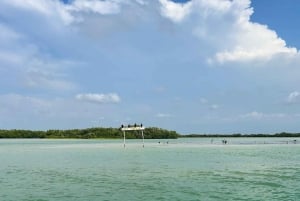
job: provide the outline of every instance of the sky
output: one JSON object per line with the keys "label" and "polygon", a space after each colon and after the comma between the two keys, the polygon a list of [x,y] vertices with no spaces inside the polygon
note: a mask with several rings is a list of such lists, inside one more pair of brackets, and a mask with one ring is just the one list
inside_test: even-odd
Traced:
{"label": "sky", "polygon": [[98,127],[118,127],[122,124],[142,123],[147,127],[154,126],[177,131],[182,134],[199,133],[259,133],[300,132],[300,56],[299,51],[300,45],[298,20],[300,16],[300,2],[292,0],[193,0],[187,1],[179,0],[1,0],[0,8],[0,129],[27,129],[38,130]]}

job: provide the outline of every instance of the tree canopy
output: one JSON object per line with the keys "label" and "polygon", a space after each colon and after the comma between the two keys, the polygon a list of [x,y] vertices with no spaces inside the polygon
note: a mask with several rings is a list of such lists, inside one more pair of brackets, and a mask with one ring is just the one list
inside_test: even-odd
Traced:
{"label": "tree canopy", "polygon": [[[123,134],[121,130],[117,128],[106,128],[96,127],[94,128],[79,129],[61,130],[51,130],[43,131],[21,130],[15,130],[17,129],[9,130],[0,130],[0,138],[76,138],[80,139],[103,138],[111,139],[118,138],[122,138]],[[144,129],[144,139],[165,139],[178,138],[179,134],[175,131],[171,131],[161,128],[152,127]],[[126,132],[126,138],[131,139],[141,138],[141,133],[137,131],[132,131],[130,132]]]}

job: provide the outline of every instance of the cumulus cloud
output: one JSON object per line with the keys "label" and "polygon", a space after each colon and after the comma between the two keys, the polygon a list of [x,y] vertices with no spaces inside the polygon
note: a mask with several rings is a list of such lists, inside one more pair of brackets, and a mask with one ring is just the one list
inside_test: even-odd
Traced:
{"label": "cumulus cloud", "polygon": [[[94,29],[101,27],[104,29],[114,24],[114,20],[117,20],[117,17],[113,20],[108,17],[113,17],[118,16],[124,22],[127,17],[126,15],[137,15],[139,8],[142,7],[147,8],[145,7],[150,4],[148,0],[104,0],[106,1],[98,0],[75,0],[70,2],[67,4],[63,4],[63,10],[66,10],[68,14],[73,18],[71,22],[78,23],[82,23],[86,21],[89,23],[95,23]],[[123,15],[122,11],[126,11],[124,12],[128,14]],[[146,12],[145,8],[142,12]],[[140,18],[142,16],[138,14]],[[103,17],[107,17],[109,18],[101,18]],[[117,25],[117,27],[121,25]]]}
{"label": "cumulus cloud", "polygon": [[192,3],[190,2],[182,4],[176,3],[169,0],[160,0],[161,6],[161,15],[177,23],[182,21],[190,12]]}
{"label": "cumulus cloud", "polygon": [[[0,65],[0,70],[2,67],[3,72],[7,73],[6,76],[18,77],[18,81],[16,84],[14,80],[10,79],[9,81],[22,87],[29,88],[50,89],[56,91],[66,91],[73,90],[77,88],[76,84],[69,80],[66,74],[66,70],[76,64],[70,61],[50,58],[44,58],[44,55],[39,55],[39,53],[34,50],[29,49],[24,45],[22,50],[28,52],[17,52],[20,50],[12,51],[1,51],[0,47],[0,63],[3,65]],[[20,47],[17,44],[16,47]]]}
{"label": "cumulus cloud", "polygon": [[[57,90],[58,91],[74,90],[77,86],[72,81],[68,80],[67,71],[76,65],[76,62],[66,59],[56,57],[41,50],[43,47],[39,47],[39,43],[43,43],[45,41],[35,41],[30,39],[30,33],[15,30],[14,27],[0,22],[0,69],[3,69],[2,73],[7,76],[19,78],[17,83],[14,79],[9,79],[10,85],[18,85],[18,87],[45,89]],[[18,5],[19,1],[13,1],[10,3]],[[27,6],[31,5],[30,1],[25,1],[24,4],[28,4]],[[3,9],[0,2],[0,10]],[[44,43],[45,47],[49,44]]]}
{"label": "cumulus cloud", "polygon": [[300,101],[300,92],[296,91],[292,92],[291,92],[287,98],[287,102],[290,103],[296,103]]}
{"label": "cumulus cloud", "polygon": [[[32,0],[3,0],[0,4],[9,8],[13,8],[18,9],[24,11],[29,11],[35,14],[41,15],[46,18],[55,23],[60,22],[66,25],[69,25],[75,22],[80,22],[84,18],[79,14],[90,13],[94,13],[103,15],[112,14],[116,14],[120,12],[120,7],[122,4],[126,4],[127,1],[109,0],[104,1],[92,0],[76,0],[69,2],[71,3],[65,4],[59,0],[38,0],[40,1]],[[141,0],[135,2],[143,5],[145,2]]]}
{"label": "cumulus cloud", "polygon": [[102,14],[115,14],[119,12],[120,12],[120,8],[119,3],[118,3],[115,1],[107,1],[89,0],[90,1],[84,0],[75,0],[69,5],[67,5],[67,9],[70,11],[81,12],[92,12]]}
{"label": "cumulus cloud", "polygon": [[[234,16],[230,22],[232,31],[225,33],[224,32],[226,39],[231,39],[227,42],[225,42],[225,46],[220,49],[215,55],[214,60],[220,63],[229,62],[240,61],[244,62],[247,61],[260,60],[267,61],[271,59],[276,55],[291,56],[296,56],[298,52],[296,48],[288,47],[287,46],[284,40],[279,37],[275,31],[269,29],[267,26],[256,23],[250,21],[250,17],[253,13],[249,0],[243,0],[239,1],[231,1],[229,12]],[[226,37],[226,34],[233,34],[229,37]]]}
{"label": "cumulus cloud", "polygon": [[[288,47],[283,39],[278,36],[275,31],[269,29],[267,26],[256,23],[250,21],[250,18],[253,13],[250,0],[211,0],[207,1],[201,0],[195,0],[184,3],[178,3],[168,0],[159,0],[160,4],[161,15],[177,23],[181,22],[185,19],[193,21],[192,30],[199,38],[208,41],[216,41],[215,46],[216,53],[208,59],[208,61],[221,63],[239,61],[265,60],[269,60],[276,55],[281,55],[294,56],[298,54],[297,48]],[[18,8],[36,12],[49,18],[55,19],[58,16],[65,24],[69,24],[75,21],[78,17],[78,13],[87,13],[91,12],[103,15],[119,13],[124,5],[138,4],[145,5],[150,1],[128,1],[108,0],[104,1],[90,0],[76,0],[69,3],[65,4],[57,0],[52,1],[44,0],[37,1],[31,0],[4,0],[1,4],[13,6]],[[217,44],[220,39],[223,44]]]}
{"label": "cumulus cloud", "polygon": [[74,21],[74,17],[68,12],[67,8],[61,1],[55,0],[51,1],[47,0],[38,0],[40,1],[32,0],[3,0],[1,3],[7,6],[11,6],[20,9],[37,13],[41,15],[49,18],[60,19],[63,23],[68,24],[72,23]]}
{"label": "cumulus cloud", "polygon": [[[250,0],[235,0],[231,1],[227,0],[195,0],[184,3],[178,3],[168,0],[159,0],[160,4],[160,11],[162,16],[176,23],[186,21],[187,28],[202,40],[208,42],[215,51],[214,55],[211,55],[207,58],[209,63],[217,62],[222,64],[228,62],[244,62],[256,60],[269,60],[277,55],[281,55],[291,57],[298,55],[298,50],[292,47],[288,47],[284,40],[279,37],[275,31],[269,29],[267,26],[256,23],[250,21],[250,18],[253,13]],[[106,0],[107,1],[87,0],[76,0],[66,4],[56,0],[51,1],[45,0],[36,1],[32,0],[4,0],[3,4],[9,5],[22,9],[34,11],[52,19],[58,18],[67,25],[84,18],[81,14],[88,13],[94,13],[102,15],[115,14],[120,13],[121,9],[128,9],[126,6],[136,4],[143,5],[146,12],[147,6],[152,9],[153,2],[140,0],[132,1]]]}
{"label": "cumulus cloud", "polygon": [[267,61],[278,55],[292,57],[298,55],[298,50],[292,47],[288,47],[284,40],[279,37],[275,31],[269,29],[267,26],[249,21],[254,9],[250,8],[251,0],[235,0],[231,1],[227,0],[211,0],[207,1],[201,0],[194,0],[184,4],[175,3],[168,0],[160,0],[161,4],[161,14],[172,21],[176,22],[180,22],[186,19],[190,22],[193,21],[193,32],[202,40],[208,41],[212,47],[213,45],[216,51],[215,55],[208,58],[208,62],[212,63],[216,62],[222,64],[228,62],[246,62],[255,60],[262,61]]}
{"label": "cumulus cloud", "polygon": [[77,94],[76,97],[77,100],[85,101],[89,102],[102,104],[105,103],[119,103],[121,100],[118,94],[114,93],[104,94],[86,93],[88,94]]}
{"label": "cumulus cloud", "polygon": [[106,125],[104,122],[108,119],[115,119],[114,115],[118,112],[114,111],[115,106],[109,109],[105,106],[99,111],[98,105],[92,104],[85,104],[83,105],[79,102],[73,99],[58,97],[55,98],[51,97],[41,97],[11,93],[9,94],[0,94],[0,124],[1,128],[10,129],[60,129],[83,128],[95,126],[94,119],[101,120],[101,125]]}
{"label": "cumulus cloud", "polygon": [[[63,116],[63,113],[70,113],[64,121],[82,111],[93,113],[92,118],[85,119],[90,122],[99,117],[99,108],[107,113],[101,114],[107,120],[109,115],[117,113],[111,110],[118,107],[118,111],[123,110],[123,116],[110,119],[121,119],[125,116],[141,116],[147,113],[143,118],[154,117],[158,123],[161,118],[177,117],[186,115],[196,119],[199,115],[199,110],[194,110],[197,106],[205,112],[210,113],[207,117],[224,116],[233,113],[237,119],[265,119],[285,117],[289,114],[252,112],[238,116],[247,108],[251,108],[261,100],[259,107],[264,103],[269,102],[269,97],[278,97],[278,91],[285,91],[299,84],[299,63],[300,59],[297,48],[290,47],[272,30],[265,25],[250,21],[253,10],[250,6],[250,0],[192,0],[187,3],[176,3],[169,0],[74,0],[64,3],[60,0],[2,0],[0,4],[0,71],[4,78],[0,80],[3,90],[44,96],[48,98],[60,96],[63,90],[65,99],[71,93],[77,95],[79,88],[97,92],[97,85],[106,91],[117,88],[128,89],[126,94],[132,102],[124,110],[117,104],[106,105],[103,103],[117,103],[121,101],[118,94],[101,94],[87,93],[79,94],[70,101],[74,105],[66,112],[60,109],[72,104],[52,101],[50,111],[54,110],[56,103],[56,116]],[[272,67],[272,71],[265,68],[255,69],[249,73],[248,69],[216,68],[208,67],[221,65],[226,66],[255,66],[259,64]],[[290,104],[298,101],[300,92],[294,91],[285,99]],[[14,96],[13,99],[25,102],[24,108],[35,102],[23,97]],[[148,104],[150,109],[136,108],[136,102]],[[174,111],[182,114],[153,113],[153,111]],[[281,110],[271,105],[266,105],[265,111]],[[270,96],[264,95],[257,99],[258,88],[261,94],[267,91]],[[249,92],[251,97],[246,102],[242,95]],[[178,97],[175,104],[166,103],[171,98]],[[104,105],[90,104],[83,104],[79,101],[98,103]],[[221,102],[222,110],[215,110],[220,107],[215,102]],[[231,65],[231,62],[240,62],[239,65]],[[276,70],[276,66],[285,66],[279,70]],[[198,94],[206,98],[197,99]],[[174,118],[174,125],[180,123]],[[211,66],[204,62],[207,58]],[[160,93],[154,96],[148,93]],[[15,120],[11,118],[12,125]],[[199,124],[194,127],[199,129]],[[12,104],[8,100],[6,104]]]}
{"label": "cumulus cloud", "polygon": [[296,48],[291,48],[286,45],[285,41],[278,37],[275,31],[270,30],[265,26],[247,21],[238,27],[239,31],[240,32],[236,34],[236,38],[233,45],[227,50],[223,50],[215,54],[215,59],[221,63],[233,61],[240,61],[265,60],[270,60],[273,56],[277,55],[296,56],[298,52]]}

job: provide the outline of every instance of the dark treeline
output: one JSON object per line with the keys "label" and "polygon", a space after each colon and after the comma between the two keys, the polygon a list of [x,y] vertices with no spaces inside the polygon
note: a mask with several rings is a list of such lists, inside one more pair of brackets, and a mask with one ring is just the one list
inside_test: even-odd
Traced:
{"label": "dark treeline", "polygon": [[[36,131],[28,130],[0,130],[0,138],[76,138],[81,139],[102,138],[106,138],[110,139],[117,138],[122,138],[123,134],[121,130],[117,128],[88,128],[84,129],[59,130]],[[174,131],[171,131],[154,127],[144,129],[144,135],[145,139],[174,139],[179,137],[179,134]],[[141,133],[137,131],[126,132],[126,139],[132,139],[141,138]]]}
{"label": "dark treeline", "polygon": [[182,135],[179,137],[300,137],[300,133],[294,133],[280,132],[282,133],[270,134],[237,134],[194,134]]}
{"label": "dark treeline", "polygon": [[[43,131],[21,130],[15,130],[17,129],[9,130],[0,130],[0,138],[76,138],[80,139],[103,138],[111,139],[118,138],[123,138],[123,132],[118,128],[103,128],[98,127],[94,128],[79,129],[61,130],[51,130]],[[174,131],[170,131],[165,129],[153,127],[149,127],[144,130],[144,135],[145,139],[172,139],[188,137],[300,137],[300,133],[289,133],[285,132],[273,134],[195,134],[181,135]],[[126,131],[126,139],[137,139],[141,138],[141,133],[138,131]]]}

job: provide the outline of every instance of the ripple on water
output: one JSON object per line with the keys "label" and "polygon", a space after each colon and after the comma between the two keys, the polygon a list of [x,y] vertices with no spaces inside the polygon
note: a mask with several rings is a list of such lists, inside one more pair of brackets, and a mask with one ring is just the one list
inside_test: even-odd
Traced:
{"label": "ripple on water", "polygon": [[266,146],[260,145],[243,146],[239,145],[225,146],[215,146],[192,144],[191,148],[188,144],[178,146],[174,144],[159,146],[154,144],[144,149],[131,143],[128,149],[118,148],[117,144],[107,145],[100,144],[93,142],[90,148],[89,141],[80,141],[79,145],[76,145],[77,141],[61,141],[56,145],[54,140],[47,145],[47,141],[30,143],[28,140],[21,148],[10,140],[9,149],[0,147],[0,198],[6,201],[21,200],[65,201],[127,200],[135,201],[140,200],[206,200],[210,201],[233,200],[300,200],[299,190],[300,172],[300,163],[299,156],[300,146],[276,146],[270,145]]}

